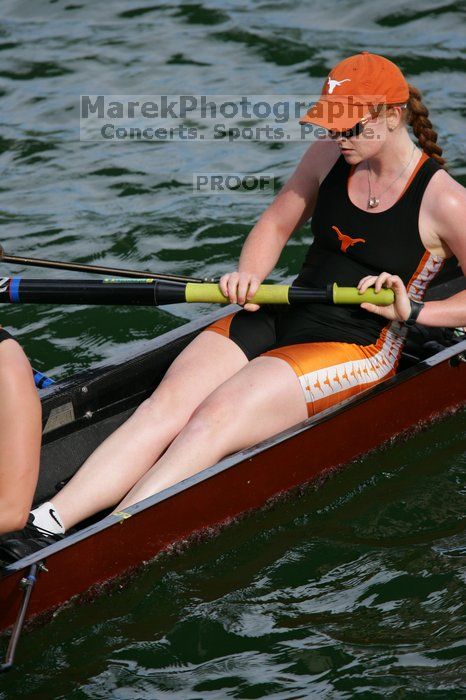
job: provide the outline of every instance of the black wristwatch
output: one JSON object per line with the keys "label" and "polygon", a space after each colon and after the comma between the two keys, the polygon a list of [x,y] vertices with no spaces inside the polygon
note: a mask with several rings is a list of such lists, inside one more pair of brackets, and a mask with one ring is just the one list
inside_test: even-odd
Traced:
{"label": "black wristwatch", "polygon": [[411,311],[409,316],[404,323],[406,326],[411,327],[415,325],[418,317],[421,311],[424,306],[424,302],[419,302],[412,300],[410,300],[411,307]]}

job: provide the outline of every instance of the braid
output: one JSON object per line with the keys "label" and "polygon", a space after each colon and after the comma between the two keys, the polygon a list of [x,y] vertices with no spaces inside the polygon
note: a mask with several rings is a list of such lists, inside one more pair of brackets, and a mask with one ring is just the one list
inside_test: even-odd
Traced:
{"label": "braid", "polygon": [[412,85],[408,85],[409,89],[409,98],[407,104],[408,111],[407,120],[411,126],[420,146],[425,153],[435,159],[441,166],[445,166],[446,161],[442,156],[442,148],[437,143],[437,133],[433,128],[431,122],[428,117],[429,111],[422,101],[422,96],[420,91]]}

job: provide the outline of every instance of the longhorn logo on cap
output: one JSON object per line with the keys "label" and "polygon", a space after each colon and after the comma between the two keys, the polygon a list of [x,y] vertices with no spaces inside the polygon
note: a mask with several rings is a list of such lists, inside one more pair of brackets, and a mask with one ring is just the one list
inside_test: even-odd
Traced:
{"label": "longhorn logo on cap", "polygon": [[350,79],[344,79],[340,81],[332,79],[328,77],[329,94],[332,94],[336,86],[340,86],[341,84],[345,82],[350,81]]}

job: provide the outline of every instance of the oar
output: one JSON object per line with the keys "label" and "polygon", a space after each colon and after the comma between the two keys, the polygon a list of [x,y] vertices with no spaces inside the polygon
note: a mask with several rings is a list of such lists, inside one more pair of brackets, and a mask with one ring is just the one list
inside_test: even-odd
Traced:
{"label": "oar", "polygon": [[[175,283],[164,281],[158,281],[150,278],[125,280],[114,278],[108,278],[101,280],[60,280],[16,278],[0,278],[0,303],[38,303],[49,304],[128,305],[154,306],[186,302],[229,303],[229,299],[222,294],[218,284],[206,283]],[[343,304],[359,304],[367,302],[383,306],[394,302],[394,292],[388,288],[376,293],[372,287],[361,295],[357,288],[339,286],[334,284],[322,289],[315,289],[271,284],[273,285],[261,285],[250,302],[260,304],[290,304],[306,302],[313,302]]]}
{"label": "oar", "polygon": [[200,278],[172,275],[131,270],[95,265],[90,265],[82,263],[66,262],[35,258],[15,256],[6,254],[0,245],[0,262],[11,264],[27,266],[32,266],[56,269],[122,277],[129,278],[147,278],[178,282],[202,282],[207,281]]}

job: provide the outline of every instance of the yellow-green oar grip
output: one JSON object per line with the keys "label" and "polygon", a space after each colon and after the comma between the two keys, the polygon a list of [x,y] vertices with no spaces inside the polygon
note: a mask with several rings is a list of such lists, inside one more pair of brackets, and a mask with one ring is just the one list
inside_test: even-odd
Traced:
{"label": "yellow-green oar grip", "polygon": [[250,303],[263,304],[269,303],[276,304],[289,304],[289,285],[275,285],[272,284],[268,285],[260,285],[258,290],[254,296],[250,301]]}
{"label": "yellow-green oar grip", "polygon": [[187,283],[185,293],[186,302],[224,303],[229,301],[222,293],[218,285],[214,283]]}
{"label": "yellow-green oar grip", "polygon": [[[206,283],[187,283],[185,293],[187,302],[222,303],[229,303],[229,299],[222,294],[218,284]],[[289,285],[261,285],[253,298],[248,302],[257,304],[274,303],[289,304],[288,295]]]}
{"label": "yellow-green oar grip", "polygon": [[394,302],[394,292],[390,289],[382,288],[377,294],[373,287],[360,294],[357,288],[353,287],[340,287],[335,283],[333,286],[333,301],[337,304],[360,304],[364,302],[371,303],[380,306],[388,306]]}

